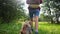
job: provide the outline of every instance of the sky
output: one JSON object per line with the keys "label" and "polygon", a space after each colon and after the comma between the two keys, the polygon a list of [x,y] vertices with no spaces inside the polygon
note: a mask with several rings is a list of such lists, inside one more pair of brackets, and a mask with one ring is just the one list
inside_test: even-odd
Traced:
{"label": "sky", "polygon": [[24,8],[26,11],[27,14],[28,12],[28,4],[26,4],[26,0],[22,0],[23,3],[24,1]]}
{"label": "sky", "polygon": [[28,5],[26,4],[26,0],[17,0],[20,1],[23,3],[24,3],[24,9],[27,9]]}

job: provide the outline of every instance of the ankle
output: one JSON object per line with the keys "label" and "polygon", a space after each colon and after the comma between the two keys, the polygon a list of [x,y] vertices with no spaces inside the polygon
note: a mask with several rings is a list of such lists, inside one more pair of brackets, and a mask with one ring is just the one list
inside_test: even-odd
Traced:
{"label": "ankle", "polygon": [[38,30],[35,30],[35,32],[38,32]]}

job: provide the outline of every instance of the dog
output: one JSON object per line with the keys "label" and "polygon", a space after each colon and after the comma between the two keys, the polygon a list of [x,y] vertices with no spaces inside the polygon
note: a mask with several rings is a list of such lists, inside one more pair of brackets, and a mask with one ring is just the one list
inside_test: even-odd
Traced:
{"label": "dog", "polygon": [[23,25],[23,26],[20,33],[23,34],[32,34],[31,26],[29,21],[26,21]]}

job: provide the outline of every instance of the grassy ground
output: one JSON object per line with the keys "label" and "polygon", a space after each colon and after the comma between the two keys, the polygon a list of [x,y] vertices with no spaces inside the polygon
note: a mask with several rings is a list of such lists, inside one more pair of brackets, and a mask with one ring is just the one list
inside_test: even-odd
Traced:
{"label": "grassy ground", "polygon": [[[54,24],[50,24],[46,22],[39,22],[39,34],[60,34],[60,25]],[[20,32],[20,28],[21,30],[22,23],[12,23],[8,24],[0,24],[0,34],[19,34]]]}
{"label": "grassy ground", "polygon": [[42,34],[60,34],[60,25],[55,24],[51,24],[44,22],[46,23],[40,22],[39,25],[39,33]]}

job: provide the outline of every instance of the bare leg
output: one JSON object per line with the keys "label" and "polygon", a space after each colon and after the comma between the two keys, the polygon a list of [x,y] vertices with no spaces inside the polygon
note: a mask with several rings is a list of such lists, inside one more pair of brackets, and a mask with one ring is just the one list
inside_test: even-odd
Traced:
{"label": "bare leg", "polygon": [[35,28],[38,32],[38,16],[35,16]]}

